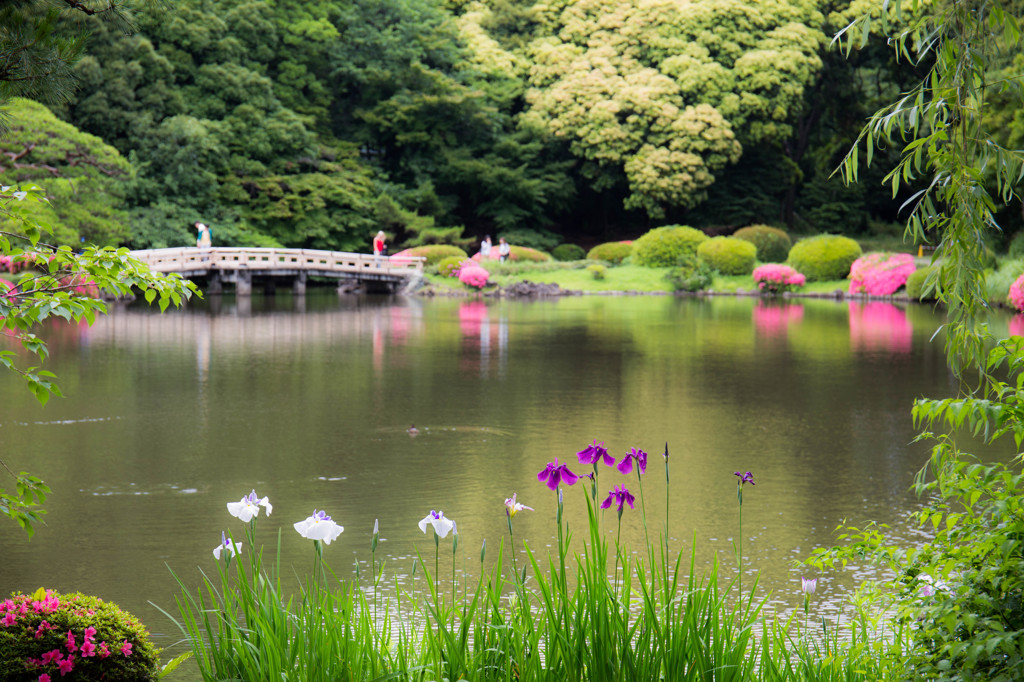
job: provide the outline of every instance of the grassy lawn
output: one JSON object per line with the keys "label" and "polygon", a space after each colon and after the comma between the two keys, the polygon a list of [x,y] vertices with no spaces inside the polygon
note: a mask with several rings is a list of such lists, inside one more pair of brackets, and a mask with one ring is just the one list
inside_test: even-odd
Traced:
{"label": "grassy lawn", "polygon": [[[591,293],[616,291],[649,293],[660,292],[673,293],[673,288],[666,276],[670,268],[651,268],[632,265],[606,266],[603,279],[598,279],[580,263],[547,263],[534,265],[517,263],[510,267],[497,264],[487,264],[491,273],[490,282],[495,285],[506,287],[519,282],[553,283],[564,289]],[[757,289],[751,276],[717,276],[708,290],[719,293],[754,293]],[[849,282],[843,280],[809,283],[798,293],[813,294],[830,294],[838,290],[847,291]],[[454,293],[469,290],[456,279],[427,274],[426,279],[440,294],[446,291]]]}

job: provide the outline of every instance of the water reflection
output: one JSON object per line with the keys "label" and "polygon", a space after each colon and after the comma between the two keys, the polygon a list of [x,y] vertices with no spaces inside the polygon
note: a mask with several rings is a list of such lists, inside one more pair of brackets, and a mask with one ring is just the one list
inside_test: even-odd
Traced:
{"label": "water reflection", "polygon": [[804,319],[804,304],[774,301],[767,301],[762,299],[758,301],[753,312],[753,319],[755,328],[759,334],[767,338],[784,338],[790,326],[798,324]]}
{"label": "water reflection", "polygon": [[1014,315],[1009,321],[1008,330],[1010,335],[1019,336],[1024,336],[1024,313]]}
{"label": "water reflection", "polygon": [[[517,533],[541,551],[554,540],[555,496],[535,480],[548,461],[576,462],[573,454],[597,437],[619,458],[632,446],[659,454],[667,440],[672,452],[672,489],[667,491],[661,473],[644,478],[647,512],[657,529],[668,510],[673,542],[686,549],[696,536],[700,567],[718,556],[730,566],[737,511],[733,471],[753,471],[758,485],[744,496],[744,551],[750,566],[763,572],[761,586],[799,600],[799,574],[789,563],[830,541],[840,519],[901,524],[914,500],[906,488],[928,453],[914,444],[909,410],[915,396],[948,396],[952,390],[940,339],[929,340],[941,321],[931,308],[810,301],[772,306],[755,299],[690,300],[671,297],[581,297],[539,302],[349,298],[311,295],[302,313],[293,297],[253,297],[247,307],[223,296],[163,315],[129,308],[100,319],[91,329],[53,330],[51,362],[67,397],[40,408],[14,378],[1,376],[0,448],[15,465],[41,474],[53,488],[48,525],[30,543],[8,524],[0,524],[0,590],[51,587],[99,594],[135,612],[158,631],[166,622],[148,603],[173,606],[174,586],[163,564],[184,572],[205,564],[226,523],[224,505],[255,488],[273,499],[274,515],[262,527],[274,538],[282,526],[282,566],[306,566],[309,548],[289,528],[317,508],[326,509],[347,528],[329,557],[339,573],[367,557],[371,529],[378,518],[392,570],[407,573],[424,537],[415,524],[433,507],[458,520],[462,547],[494,546],[508,534],[502,502],[514,492],[537,512],[517,516]],[[586,515],[578,485],[567,494],[566,516],[578,531]],[[623,537],[635,546],[644,533],[638,514],[623,516]],[[846,574],[826,577],[818,587],[822,599],[852,581]],[[602,473],[602,493],[623,480]],[[407,430],[414,422],[421,433],[412,439]]]}
{"label": "water reflection", "polygon": [[852,350],[863,351],[897,353],[910,353],[914,329],[907,318],[905,310],[890,302],[849,302],[849,319],[851,346]]}
{"label": "water reflection", "polygon": [[[471,372],[477,366],[480,378],[487,378],[492,372],[492,360],[497,363],[496,377],[503,377],[507,366],[509,333],[507,313],[496,307],[496,319],[492,320],[492,308],[484,301],[474,300],[460,303],[458,309],[459,328],[462,335],[462,346],[463,368]],[[492,351],[496,357],[492,359]]]}

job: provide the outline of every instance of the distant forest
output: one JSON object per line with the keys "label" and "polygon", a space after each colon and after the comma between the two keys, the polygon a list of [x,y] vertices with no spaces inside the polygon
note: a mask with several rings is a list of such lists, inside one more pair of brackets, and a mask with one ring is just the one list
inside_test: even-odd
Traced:
{"label": "distant forest", "polygon": [[[194,244],[196,219],[209,223],[217,245],[278,246],[367,251],[372,234],[383,228],[396,246],[474,241],[486,234],[546,250],[564,241],[584,245],[633,237],[661,224],[686,224],[720,235],[753,223],[781,226],[795,233],[897,234],[904,195],[895,197],[881,179],[894,163],[881,151],[852,187],[831,176],[871,112],[895,98],[928,67],[898,59],[881,38],[845,54],[831,46],[831,38],[858,13],[883,10],[877,0],[345,0],[329,3],[300,0],[179,0],[135,7],[129,24],[65,12],[56,30],[87,37],[83,51],[71,59],[74,82],[60,102],[6,99],[6,135],[0,139],[0,169],[5,183],[39,183],[51,197],[55,240],[148,248]],[[1024,112],[997,98],[985,109],[1012,148],[1024,148]],[[1022,229],[1019,203],[1000,216],[1007,237]],[[1020,51],[998,69],[1019,74],[1024,68]],[[22,0],[17,11],[42,16],[44,4]]]}

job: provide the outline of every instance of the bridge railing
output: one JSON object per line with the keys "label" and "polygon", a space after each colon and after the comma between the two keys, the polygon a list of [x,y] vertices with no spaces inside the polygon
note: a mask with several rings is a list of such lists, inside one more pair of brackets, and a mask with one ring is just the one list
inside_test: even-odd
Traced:
{"label": "bridge railing", "polygon": [[419,257],[392,258],[363,254],[307,249],[253,248],[215,247],[203,249],[195,247],[173,248],[132,251],[132,255],[149,265],[156,272],[192,272],[202,270],[245,270],[254,271],[301,270],[328,273],[369,273],[401,276],[422,272],[425,258]]}

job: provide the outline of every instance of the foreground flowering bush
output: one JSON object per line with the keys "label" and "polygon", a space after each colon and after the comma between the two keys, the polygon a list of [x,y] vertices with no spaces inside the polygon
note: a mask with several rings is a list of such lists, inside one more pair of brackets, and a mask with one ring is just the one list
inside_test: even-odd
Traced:
{"label": "foreground flowering bush", "polygon": [[889,296],[905,285],[909,276],[917,269],[912,254],[900,253],[872,253],[859,258],[851,264],[849,294],[864,293],[873,296]]}
{"label": "foreground flowering bush", "polygon": [[803,287],[806,282],[806,277],[789,266],[776,264],[758,266],[753,272],[752,276],[760,291],[771,294],[776,294],[797,289]]}
{"label": "foreground flowering bush", "polygon": [[144,681],[157,679],[157,652],[148,639],[148,633],[136,618],[111,603],[78,593],[62,595],[51,590],[41,589],[32,595],[16,594],[0,602],[0,680],[9,681],[19,680],[45,682],[60,679],[68,682],[101,680],[114,681]]}

